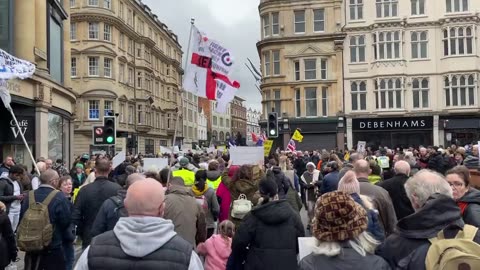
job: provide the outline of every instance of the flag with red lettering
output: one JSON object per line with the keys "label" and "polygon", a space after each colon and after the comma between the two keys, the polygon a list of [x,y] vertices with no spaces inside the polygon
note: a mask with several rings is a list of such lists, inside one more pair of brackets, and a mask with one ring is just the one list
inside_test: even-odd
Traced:
{"label": "flag with red lettering", "polygon": [[211,101],[216,99],[218,81],[222,81],[226,84],[236,88],[240,85],[234,81],[233,82],[226,76],[230,73],[233,63],[233,59],[229,50],[216,41],[207,37],[208,36],[193,25],[193,33],[191,46],[192,50],[191,55],[187,56],[190,60],[186,68],[184,79],[183,86],[186,91],[191,92],[198,96],[207,98]]}

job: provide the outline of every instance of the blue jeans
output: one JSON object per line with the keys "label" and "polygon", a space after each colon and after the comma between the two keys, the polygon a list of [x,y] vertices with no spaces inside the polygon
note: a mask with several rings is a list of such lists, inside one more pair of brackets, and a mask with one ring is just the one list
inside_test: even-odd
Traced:
{"label": "blue jeans", "polygon": [[67,270],[72,270],[75,259],[75,254],[74,247],[73,243],[63,243],[63,247],[66,269]]}

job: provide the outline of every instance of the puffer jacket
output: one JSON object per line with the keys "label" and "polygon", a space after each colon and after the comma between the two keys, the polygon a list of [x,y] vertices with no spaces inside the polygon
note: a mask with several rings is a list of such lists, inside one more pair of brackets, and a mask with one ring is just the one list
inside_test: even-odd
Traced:
{"label": "puffer jacket", "polygon": [[464,161],[464,165],[469,169],[478,169],[479,167],[479,161],[478,157],[472,155],[468,155],[465,159]]}
{"label": "puffer jacket", "polygon": [[225,239],[220,235],[216,234],[211,237],[204,243],[202,243],[197,246],[197,250],[199,254],[205,257],[205,270],[225,270],[228,258],[231,253],[231,246],[232,240],[231,238]]}
{"label": "puffer jacket", "polygon": [[[232,253],[228,261],[227,270],[237,269],[252,270],[262,270],[266,269],[285,270],[297,269],[298,237],[304,237],[305,233],[299,214],[294,212],[286,200],[279,200],[266,203],[255,208],[245,217],[242,225],[238,229],[233,240],[232,247]],[[244,266],[241,262],[245,262]]]}
{"label": "puffer jacket", "polygon": [[464,196],[457,201],[457,204],[460,204],[465,203],[466,205],[465,209],[463,211],[462,216],[465,223],[476,227],[480,227],[480,191],[477,190],[472,188],[471,190],[467,192]]}
{"label": "puffer jacket", "polygon": [[272,166],[272,171],[275,178],[275,181],[278,187],[278,195],[280,199],[285,199],[290,186],[290,180],[282,171],[280,167],[276,166],[274,166],[273,168]]}

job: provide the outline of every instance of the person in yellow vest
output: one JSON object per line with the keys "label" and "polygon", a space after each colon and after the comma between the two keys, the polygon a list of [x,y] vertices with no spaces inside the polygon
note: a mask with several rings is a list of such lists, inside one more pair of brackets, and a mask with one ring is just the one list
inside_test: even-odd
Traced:
{"label": "person in yellow vest", "polygon": [[181,177],[184,181],[184,183],[186,187],[190,187],[194,184],[195,180],[195,172],[197,171],[192,168],[191,167],[193,167],[196,169],[193,165],[190,167],[189,165],[191,165],[187,157],[181,157],[177,165],[175,167],[179,169],[174,170],[172,174],[175,177]]}
{"label": "person in yellow vest", "polygon": [[207,179],[207,185],[216,191],[221,182],[222,176],[223,173],[219,170],[219,163],[217,160],[213,160],[208,164]]}

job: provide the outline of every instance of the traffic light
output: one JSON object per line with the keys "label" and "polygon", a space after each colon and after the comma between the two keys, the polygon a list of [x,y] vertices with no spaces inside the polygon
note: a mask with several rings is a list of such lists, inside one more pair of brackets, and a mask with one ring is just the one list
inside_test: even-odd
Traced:
{"label": "traffic light", "polygon": [[268,136],[266,136],[270,139],[271,138],[278,138],[278,121],[277,114],[276,112],[272,112],[268,114],[268,121],[267,125],[268,129]]}
{"label": "traffic light", "polygon": [[104,144],[109,145],[115,145],[116,141],[116,129],[115,116],[104,116],[104,128],[103,132],[104,136],[103,135],[104,140]]}

